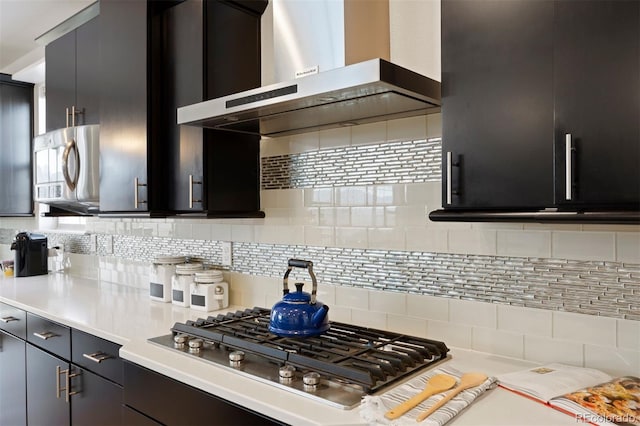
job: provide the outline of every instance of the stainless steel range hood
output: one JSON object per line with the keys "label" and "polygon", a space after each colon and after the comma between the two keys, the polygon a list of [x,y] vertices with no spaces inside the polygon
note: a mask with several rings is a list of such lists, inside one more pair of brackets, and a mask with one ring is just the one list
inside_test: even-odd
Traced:
{"label": "stainless steel range hood", "polygon": [[[178,124],[183,124],[274,137],[426,114],[439,111],[440,99],[440,82],[389,62],[389,29],[388,0],[370,0],[366,2],[355,0],[315,0],[311,3],[297,0],[273,0],[273,45],[276,83],[239,93],[179,108],[177,112]],[[372,43],[373,32],[378,39]],[[305,77],[293,78],[301,73]]]}

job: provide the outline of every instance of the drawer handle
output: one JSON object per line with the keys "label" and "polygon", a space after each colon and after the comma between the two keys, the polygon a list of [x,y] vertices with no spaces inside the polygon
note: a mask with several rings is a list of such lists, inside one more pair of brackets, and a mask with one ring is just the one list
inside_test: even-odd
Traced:
{"label": "drawer handle", "polygon": [[34,331],[33,335],[39,338],[44,340],[48,340],[50,338],[58,336],[58,335],[52,332],[48,331],[40,333]]}
{"label": "drawer handle", "polygon": [[7,316],[9,317],[4,317],[0,318],[0,321],[4,323],[9,323],[13,321],[19,321],[19,319],[12,316]]}
{"label": "drawer handle", "polygon": [[83,358],[84,357],[88,359],[97,363],[101,363],[103,361],[107,359],[113,358],[112,356],[104,353],[100,351],[90,354],[83,354]]}
{"label": "drawer handle", "polygon": [[[65,402],[69,404],[69,396],[80,393],[77,391],[70,392],[70,387],[71,389],[70,380],[71,378],[76,377],[80,375],[80,373],[71,373],[69,368],[62,370],[57,364],[56,369],[56,398],[60,399],[61,395],[64,390],[65,394]],[[60,375],[65,374],[65,387],[61,387]]]}

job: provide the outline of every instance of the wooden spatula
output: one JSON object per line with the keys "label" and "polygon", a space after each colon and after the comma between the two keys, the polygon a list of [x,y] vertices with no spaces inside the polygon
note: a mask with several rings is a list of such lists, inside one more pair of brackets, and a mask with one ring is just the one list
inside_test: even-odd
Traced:
{"label": "wooden spatula", "polygon": [[462,376],[459,384],[453,389],[446,394],[444,398],[443,398],[427,410],[420,414],[416,419],[417,422],[421,422],[427,417],[441,407],[459,393],[464,390],[478,386],[488,379],[484,373],[464,373]]}
{"label": "wooden spatula", "polygon": [[385,413],[385,417],[390,420],[396,419],[404,414],[419,404],[426,399],[435,394],[442,392],[451,388],[455,385],[457,381],[454,377],[444,374],[439,374],[430,378],[425,386],[424,390]]}

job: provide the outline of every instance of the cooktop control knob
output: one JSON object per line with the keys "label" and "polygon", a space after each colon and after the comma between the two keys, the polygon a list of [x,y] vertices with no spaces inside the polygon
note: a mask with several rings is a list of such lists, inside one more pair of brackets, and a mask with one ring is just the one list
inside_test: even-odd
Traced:
{"label": "cooktop control knob", "polygon": [[295,374],[295,367],[291,365],[286,365],[279,368],[279,377],[285,381],[290,380],[292,380]]}
{"label": "cooktop control knob", "polygon": [[241,365],[245,358],[245,353],[242,351],[231,351],[228,356],[230,363],[230,365],[236,367],[240,365]]}
{"label": "cooktop control knob", "polygon": [[320,374],[315,372],[310,372],[303,375],[303,382],[305,386],[305,390],[307,387],[314,388],[320,383]]}
{"label": "cooktop control knob", "polygon": [[189,339],[189,336],[184,334],[178,334],[173,337],[174,342],[174,347],[179,348],[183,348],[186,342],[187,343]]}
{"label": "cooktop control knob", "polygon": [[203,346],[203,340],[201,339],[190,339],[188,343],[190,353],[191,352],[199,352]]}

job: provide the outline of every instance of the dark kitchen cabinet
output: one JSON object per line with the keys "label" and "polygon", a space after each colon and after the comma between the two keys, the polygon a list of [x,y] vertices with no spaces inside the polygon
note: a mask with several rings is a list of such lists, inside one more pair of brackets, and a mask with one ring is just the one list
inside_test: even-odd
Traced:
{"label": "dark kitchen cabinet", "polygon": [[73,125],[100,124],[100,106],[99,97],[101,69],[99,42],[101,32],[99,17],[95,17],[77,28],[50,42],[45,48],[46,74],[46,127],[47,131],[63,128]]}
{"label": "dark kitchen cabinet", "polygon": [[123,394],[122,385],[123,380],[122,362],[118,356],[119,345],[112,343],[91,335],[28,313],[26,338],[29,342],[26,349],[26,398],[27,416],[29,424],[74,425],[102,425],[106,426],[123,424],[122,411]]}
{"label": "dark kitchen cabinet", "polygon": [[22,340],[4,331],[0,330],[0,396],[0,425],[26,425],[26,343]]}
{"label": "dark kitchen cabinet", "polygon": [[188,0],[164,11],[160,19],[162,23],[163,56],[159,63],[163,70],[164,105],[162,124],[167,143],[170,180],[169,205],[171,210],[180,213],[204,213],[209,216],[264,216],[259,210],[259,137],[252,135],[239,135],[188,126],[178,126],[176,112],[179,107],[253,88],[260,86],[260,18],[267,1],[248,1],[226,2],[210,0]]}
{"label": "dark kitchen cabinet", "polygon": [[[489,211],[508,212],[536,211],[549,208],[571,211],[636,210],[640,208],[640,54],[640,3],[636,1],[564,1],[524,0],[511,2],[495,1],[445,0],[442,4],[443,207],[445,211],[461,213],[460,217],[434,212],[429,216],[434,220],[465,220],[465,212]],[[567,200],[565,176],[569,176],[572,196]],[[567,152],[567,133],[572,135],[571,144]]]}
{"label": "dark kitchen cabinet", "polygon": [[125,410],[127,418],[136,422],[132,424],[146,425],[154,423],[149,419],[167,425],[249,425],[266,425],[283,424],[276,421],[194,388],[132,363],[124,362],[125,376]]}
{"label": "dark kitchen cabinet", "polygon": [[636,0],[622,1],[559,1],[555,3],[554,66],[555,163],[555,201],[558,206],[587,210],[613,208],[640,209],[640,3]]}
{"label": "dark kitchen cabinet", "polygon": [[153,71],[148,66],[148,58],[156,48],[152,40],[148,40],[147,16],[147,1],[103,0],[100,4],[101,35],[100,40],[103,73],[100,97],[101,124],[100,145],[101,166],[100,187],[100,212],[151,212],[161,204],[162,195],[158,200],[149,191],[151,182],[166,190],[166,182],[161,175],[155,177],[151,175],[152,169],[149,164],[162,164],[154,155],[163,153],[158,139],[150,138],[148,98],[149,90],[149,74]]}
{"label": "dark kitchen cabinet", "polygon": [[33,84],[14,81],[8,74],[0,74],[0,183],[0,216],[33,216],[32,169],[33,108]]}

